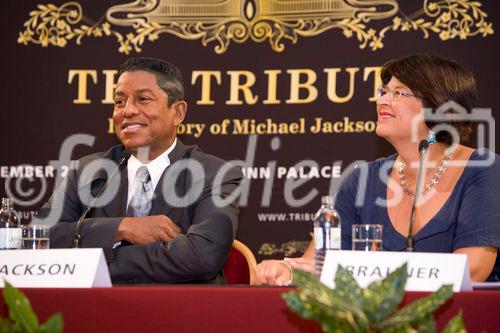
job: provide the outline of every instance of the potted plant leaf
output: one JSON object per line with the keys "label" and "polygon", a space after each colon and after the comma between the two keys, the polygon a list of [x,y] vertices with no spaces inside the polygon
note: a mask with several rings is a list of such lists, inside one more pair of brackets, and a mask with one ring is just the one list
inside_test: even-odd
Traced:
{"label": "potted plant leaf", "polygon": [[44,324],[40,325],[37,315],[35,314],[27,297],[21,292],[6,281],[3,290],[3,297],[9,311],[9,318],[7,319],[0,317],[0,333],[22,333],[26,332],[41,333],[62,333],[63,325],[62,317],[59,312],[51,316]]}
{"label": "potted plant leaf", "polygon": [[[335,279],[335,289],[331,289],[323,284],[311,274],[301,271],[294,271],[294,283],[299,289],[285,293],[283,297],[290,309],[297,313],[303,318],[316,320],[325,332],[436,332],[436,327],[433,312],[453,296],[452,285],[444,285],[434,293],[403,307],[399,308],[404,296],[404,289],[407,278],[407,263],[383,279],[372,283],[365,289],[361,288],[353,277],[346,269],[339,265]],[[460,332],[466,332],[462,317],[461,312],[450,320],[444,329],[443,333]]]}

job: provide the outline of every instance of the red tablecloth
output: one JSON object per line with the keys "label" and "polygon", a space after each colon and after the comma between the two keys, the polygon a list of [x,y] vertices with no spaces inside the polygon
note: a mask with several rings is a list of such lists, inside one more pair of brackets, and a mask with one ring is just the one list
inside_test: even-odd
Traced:
{"label": "red tablecloth", "polygon": [[[319,327],[315,323],[301,319],[289,310],[280,295],[290,288],[224,287],[196,286],[158,286],[153,287],[118,287],[98,289],[24,289],[39,317],[44,321],[50,314],[61,310],[64,320],[65,332],[121,332],[275,332],[320,332]],[[439,329],[462,308],[468,332],[500,332],[500,291],[476,291],[455,294],[436,314]],[[404,303],[409,303],[428,294],[424,293],[407,293]],[[6,305],[0,299],[0,314],[6,317],[7,311]]]}

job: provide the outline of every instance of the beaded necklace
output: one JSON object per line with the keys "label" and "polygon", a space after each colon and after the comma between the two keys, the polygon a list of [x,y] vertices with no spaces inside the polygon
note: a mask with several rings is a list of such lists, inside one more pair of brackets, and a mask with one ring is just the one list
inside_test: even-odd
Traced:
{"label": "beaded necklace", "polygon": [[[444,155],[445,156],[430,182],[426,184],[423,190],[423,194],[425,194],[438,184],[440,180],[444,175],[447,169],[449,162],[453,157],[456,151],[454,150]],[[401,187],[406,194],[410,197],[414,197],[415,194],[416,193],[409,188],[405,179],[405,175],[404,171],[405,169],[405,165],[403,162],[399,162],[396,170],[397,170],[399,178],[399,182]]]}

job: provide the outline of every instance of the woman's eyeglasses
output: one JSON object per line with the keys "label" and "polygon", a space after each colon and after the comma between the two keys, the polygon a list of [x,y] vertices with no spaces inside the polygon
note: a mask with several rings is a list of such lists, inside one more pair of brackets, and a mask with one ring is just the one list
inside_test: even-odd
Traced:
{"label": "woman's eyeglasses", "polygon": [[377,97],[379,98],[387,94],[389,94],[389,95],[393,100],[399,98],[400,96],[411,97],[420,98],[420,97],[411,93],[397,88],[393,90],[390,89],[386,86],[381,86],[377,88]]}

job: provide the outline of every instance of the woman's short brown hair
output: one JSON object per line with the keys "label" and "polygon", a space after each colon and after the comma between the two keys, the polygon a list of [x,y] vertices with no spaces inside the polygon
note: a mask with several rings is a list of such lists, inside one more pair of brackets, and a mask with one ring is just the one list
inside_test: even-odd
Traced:
{"label": "woman's short brown hair", "polygon": [[[456,62],[437,56],[425,54],[418,54],[392,60],[383,65],[381,73],[382,81],[386,86],[393,76],[411,89],[414,94],[422,98],[424,107],[435,110],[447,102],[453,101],[464,108],[469,112],[476,106],[478,99],[475,78],[471,71]],[[472,131],[470,121],[456,119],[459,121],[442,122],[438,123],[434,122],[426,121],[426,125],[431,129],[436,125],[444,123],[453,126],[458,133],[461,142],[467,141]],[[436,135],[437,141],[449,145],[453,143],[452,135],[447,131],[439,131]],[[458,114],[458,110],[450,109],[445,112],[447,113]]]}

